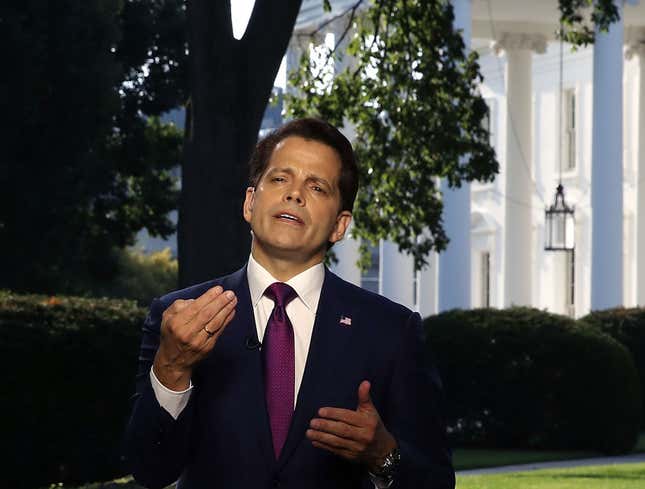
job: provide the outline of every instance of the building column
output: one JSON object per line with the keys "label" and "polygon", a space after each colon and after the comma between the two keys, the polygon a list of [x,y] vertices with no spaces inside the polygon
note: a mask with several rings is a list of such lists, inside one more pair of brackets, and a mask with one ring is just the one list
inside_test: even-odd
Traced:
{"label": "building column", "polygon": [[591,310],[604,309],[622,305],[623,301],[623,165],[622,161],[623,123],[623,44],[624,26],[622,16],[622,1],[618,1],[617,6],[620,10],[620,21],[611,25],[607,34],[597,31],[593,52],[593,91],[591,196],[592,218],[591,302]]}
{"label": "building column", "polygon": [[[442,179],[441,186],[443,209],[442,217],[444,229],[450,241],[446,249],[438,257],[438,312],[455,308],[467,309],[471,307],[471,251],[470,228],[470,208],[471,202],[470,183],[464,181],[460,188],[451,189],[446,179]],[[466,51],[470,50],[472,26],[472,0],[452,0],[455,15],[454,22],[455,31],[461,29]]]}
{"label": "building column", "polygon": [[533,240],[532,235],[532,196],[534,191],[532,179],[532,58],[533,52],[544,53],[546,49],[546,37],[536,34],[510,34],[506,33],[495,43],[494,48],[497,53],[503,50],[506,55],[506,104],[507,118],[505,166],[505,190],[504,291],[504,306],[521,305],[528,305],[532,304],[531,273]]}
{"label": "building column", "polygon": [[437,302],[437,284],[438,276],[437,272],[438,254],[433,251],[426,258],[428,264],[417,272],[417,310],[423,318],[438,313]]}
{"label": "building column", "polygon": [[645,28],[638,33],[639,40],[629,46],[625,54],[626,58],[630,59],[636,55],[639,68],[638,109],[637,169],[636,197],[636,209],[635,213],[636,223],[636,244],[635,248],[636,258],[636,306],[645,306]]}
{"label": "building column", "polygon": [[294,32],[289,42],[285,56],[286,56],[286,81],[285,92],[293,94],[298,94],[298,88],[289,83],[289,74],[299,68],[301,58],[304,51],[309,49],[310,42],[317,44],[324,42],[324,37],[317,35],[312,38],[307,36],[301,36],[296,32]]}
{"label": "building column", "polygon": [[360,255],[359,250],[359,241],[352,238],[351,233],[352,226],[351,224],[343,239],[335,244],[332,248],[338,261],[337,263],[330,266],[331,270],[343,279],[360,287],[361,285],[361,272],[357,265],[358,260]]}
{"label": "building column", "polygon": [[638,54],[639,58],[639,69],[638,136],[638,168],[636,218],[637,235],[636,240],[636,258],[637,262],[636,277],[636,304],[640,306],[645,306],[645,45],[641,43],[641,47]]}
{"label": "building column", "polygon": [[399,252],[397,244],[385,240],[381,240],[380,244],[379,289],[379,293],[384,296],[411,309],[414,309],[414,264],[412,256]]}
{"label": "building column", "polygon": [[[331,269],[342,278],[358,286],[361,286],[361,271],[357,265],[360,255],[359,250],[360,242],[352,237],[353,222],[347,231],[343,240],[334,245],[334,249],[338,263],[332,266]],[[344,54],[342,60],[336,60],[334,64],[334,72],[336,76],[348,67],[352,67],[356,62],[355,58],[344,52],[356,31],[351,26],[337,50]],[[329,25],[330,31],[334,33],[336,43],[337,43],[347,27],[348,18],[345,16],[337,19]],[[354,126],[345,120],[344,126],[339,130],[353,143],[355,139],[355,133]]]}

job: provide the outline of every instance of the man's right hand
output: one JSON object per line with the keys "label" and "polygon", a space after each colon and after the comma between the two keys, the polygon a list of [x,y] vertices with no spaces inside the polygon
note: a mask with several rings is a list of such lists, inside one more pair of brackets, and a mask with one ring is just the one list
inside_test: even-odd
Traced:
{"label": "man's right hand", "polygon": [[232,291],[225,291],[218,285],[208,290],[196,299],[183,300],[179,299],[173,302],[162,314],[160,346],[155,356],[153,367],[155,375],[164,386],[171,390],[180,391],[189,388],[193,367],[212,350],[218,338],[234,316],[237,299]]}

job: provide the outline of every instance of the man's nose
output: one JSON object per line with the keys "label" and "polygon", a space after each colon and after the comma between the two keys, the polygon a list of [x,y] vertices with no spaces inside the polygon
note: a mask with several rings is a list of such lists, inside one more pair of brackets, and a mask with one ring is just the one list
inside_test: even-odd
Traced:
{"label": "man's nose", "polygon": [[304,204],[304,199],[301,191],[298,187],[294,186],[287,190],[285,196],[285,200],[289,202],[293,201],[297,204],[300,205]]}

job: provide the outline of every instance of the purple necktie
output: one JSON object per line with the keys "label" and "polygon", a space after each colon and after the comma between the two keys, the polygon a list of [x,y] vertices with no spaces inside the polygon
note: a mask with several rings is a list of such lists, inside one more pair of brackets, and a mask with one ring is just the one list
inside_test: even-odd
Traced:
{"label": "purple necktie", "polygon": [[286,439],[294,409],[295,373],[294,338],[293,327],[286,313],[286,305],[298,295],[288,284],[277,282],[270,285],[263,294],[274,301],[274,308],[268,321],[263,340],[262,347],[264,366],[265,394],[272,435],[275,457],[278,458]]}

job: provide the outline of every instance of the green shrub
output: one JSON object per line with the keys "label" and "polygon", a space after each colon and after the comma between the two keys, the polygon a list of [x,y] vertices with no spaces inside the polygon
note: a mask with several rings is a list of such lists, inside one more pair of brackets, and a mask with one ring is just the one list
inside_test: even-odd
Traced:
{"label": "green shrub", "polygon": [[178,272],[178,262],[172,256],[169,248],[148,254],[133,248],[115,250],[113,260],[117,264],[112,276],[101,282],[87,283],[86,293],[93,296],[101,296],[115,298],[122,298],[135,300],[140,306],[148,306],[153,298],[157,297],[177,288]]}
{"label": "green shrub", "polygon": [[147,254],[130,249],[122,252],[119,261],[119,271],[115,283],[113,296],[133,299],[143,306],[148,306],[154,297],[158,297],[171,291],[177,289],[178,273],[178,261],[172,257],[169,247],[164,250]]}
{"label": "green shrub", "polygon": [[429,343],[435,355],[445,387],[449,431],[453,442],[462,446],[475,446],[524,448],[593,449],[609,453],[629,451],[634,445],[637,438],[642,408],[637,373],[628,351],[612,338],[570,318],[528,308],[513,308],[506,310],[482,309],[465,311],[455,310],[427,318],[425,322]]}
{"label": "green shrub", "polygon": [[57,481],[72,483],[111,479],[125,472],[119,456],[122,450],[122,436],[130,407],[129,397],[133,394],[141,327],[146,311],[131,301],[30,295],[17,295],[0,290],[0,355],[4,374],[3,401],[0,405],[0,418],[3,422],[1,455],[5,469],[2,487],[19,488],[33,488]]}
{"label": "green shrub", "polygon": [[[637,370],[639,374],[641,391],[643,399],[645,399],[645,308],[616,308],[600,311],[595,311],[580,319],[596,328],[600,331],[609,335],[626,347],[630,352],[632,356]],[[645,403],[644,401],[643,422],[643,426],[645,426]]]}

